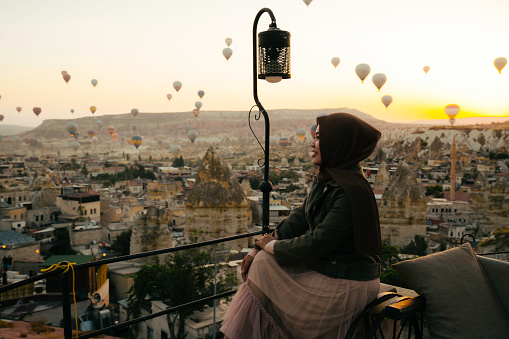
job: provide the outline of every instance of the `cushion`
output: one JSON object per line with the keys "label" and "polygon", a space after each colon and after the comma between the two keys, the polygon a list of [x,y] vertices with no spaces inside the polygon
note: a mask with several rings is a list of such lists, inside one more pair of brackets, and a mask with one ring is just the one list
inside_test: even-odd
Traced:
{"label": "cushion", "polygon": [[484,256],[477,256],[478,260],[493,288],[493,289],[506,313],[507,316],[509,316],[509,290],[508,286],[509,276],[509,262],[504,261],[486,257]]}
{"label": "cushion", "polygon": [[453,339],[462,338],[509,338],[509,320],[496,297],[470,245],[466,243],[459,247],[411,260],[403,261],[392,266],[412,289],[426,298],[425,316],[430,334],[432,338],[449,338]]}

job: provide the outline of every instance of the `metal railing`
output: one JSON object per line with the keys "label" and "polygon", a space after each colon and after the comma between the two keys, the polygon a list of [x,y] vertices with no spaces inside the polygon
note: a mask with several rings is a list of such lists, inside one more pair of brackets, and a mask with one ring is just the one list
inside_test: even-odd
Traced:
{"label": "metal railing", "polygon": [[[63,273],[64,269],[58,268],[57,270],[40,274],[15,283],[0,287],[0,293],[14,289],[61,273],[63,318],[64,328],[64,339],[73,339],[72,329],[71,304],[71,289],[68,282],[73,280],[69,278],[70,271]],[[82,269],[112,263],[124,261],[185,250],[193,248],[201,247],[249,237],[263,234],[267,231],[260,231],[196,243],[163,249],[105,259],[74,265],[73,266],[74,270]],[[154,318],[181,310],[185,308],[202,304],[221,298],[235,294],[236,290],[226,292],[190,302],[185,304],[169,308],[163,311],[140,317],[117,324],[98,330],[88,332],[78,336],[78,339],[84,339],[122,329],[135,324]],[[76,331],[80,330],[77,327]]]}

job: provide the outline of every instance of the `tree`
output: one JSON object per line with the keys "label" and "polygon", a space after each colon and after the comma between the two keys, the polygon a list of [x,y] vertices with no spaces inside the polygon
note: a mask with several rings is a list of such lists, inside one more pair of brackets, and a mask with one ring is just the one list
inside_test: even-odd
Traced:
{"label": "tree", "polygon": [[128,162],[130,159],[130,155],[128,154],[126,154],[126,157],[125,157]]}
{"label": "tree", "polygon": [[119,235],[117,236],[115,240],[110,247],[111,250],[119,254],[120,255],[129,255],[130,253],[130,242],[132,233],[132,229],[128,229],[130,230],[124,231]]}
{"label": "tree", "polygon": [[439,185],[431,185],[426,187],[426,196],[428,196],[432,195],[436,198],[443,198],[443,190],[441,186]]}
{"label": "tree", "polygon": [[[128,302],[129,306],[129,317],[140,317],[142,308],[150,308],[150,301],[155,300],[163,300],[170,308],[213,295],[214,285],[214,250],[201,247],[175,252],[174,256],[168,256],[162,265],[157,261],[151,265],[145,265],[134,277],[134,282],[129,292]],[[206,305],[202,305],[185,309],[166,315],[171,338],[176,339],[186,338],[185,321],[195,310],[203,310]],[[224,272],[223,268],[218,266],[217,282],[216,286],[218,294],[231,290],[238,282],[233,272]],[[138,333],[133,333],[134,338]],[[214,303],[210,302],[209,307]]]}
{"label": "tree", "polygon": [[70,241],[70,237],[67,228],[57,228],[54,232],[55,242],[53,246],[49,249],[50,255],[67,255],[65,254],[73,255],[77,252],[71,248]]}
{"label": "tree", "polygon": [[424,236],[419,235],[415,235],[414,240],[413,240],[406,246],[402,249],[402,252],[408,254],[412,254],[420,256],[425,256],[427,253],[427,247],[428,247]]}
{"label": "tree", "polygon": [[86,162],[85,165],[84,163],[81,171],[81,174],[85,176],[85,177],[88,176],[89,172],[87,168],[86,167]]}

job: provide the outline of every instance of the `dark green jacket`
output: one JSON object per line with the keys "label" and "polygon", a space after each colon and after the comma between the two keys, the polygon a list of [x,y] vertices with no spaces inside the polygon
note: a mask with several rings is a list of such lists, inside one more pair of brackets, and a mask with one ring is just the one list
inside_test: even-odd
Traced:
{"label": "dark green jacket", "polygon": [[352,280],[372,280],[379,277],[378,257],[370,255],[355,255],[351,210],[349,200],[344,190],[334,181],[329,182],[324,192],[324,186],[315,181],[310,193],[300,207],[294,209],[290,215],[277,226],[278,233],[281,240],[276,242],[274,249],[275,258],[280,265],[285,265],[299,263],[305,263],[318,272],[334,278],[340,278]]}

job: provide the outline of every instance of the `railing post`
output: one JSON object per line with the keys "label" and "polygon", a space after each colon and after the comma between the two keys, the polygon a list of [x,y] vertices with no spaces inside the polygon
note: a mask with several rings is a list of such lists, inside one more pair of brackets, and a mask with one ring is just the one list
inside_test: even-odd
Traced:
{"label": "railing post", "polygon": [[61,274],[61,280],[62,302],[63,315],[64,327],[64,339],[72,339],[72,331],[71,310],[70,299],[69,278],[68,273]]}

